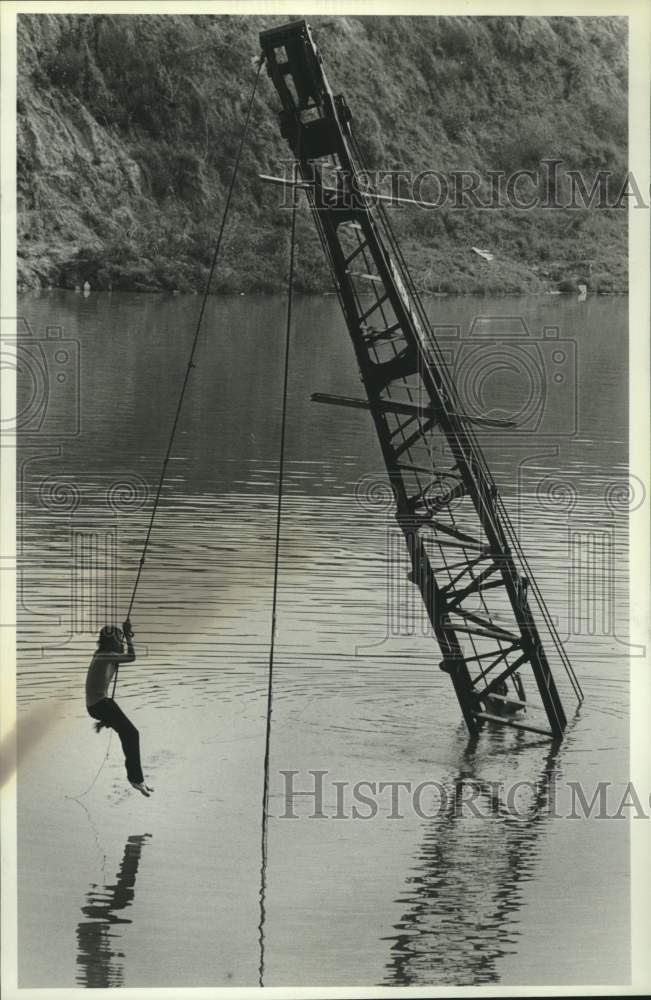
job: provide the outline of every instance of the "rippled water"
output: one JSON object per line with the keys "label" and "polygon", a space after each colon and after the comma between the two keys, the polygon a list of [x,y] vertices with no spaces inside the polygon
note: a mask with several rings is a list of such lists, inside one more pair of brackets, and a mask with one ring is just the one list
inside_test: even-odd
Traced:
{"label": "rippled water", "polygon": [[[91,791],[80,800],[106,754],[108,736],[94,736],[83,703],[83,683],[96,629],[125,611],[199,304],[195,297],[53,293],[21,297],[20,308],[41,348],[22,358],[21,379],[25,431],[20,451],[19,868],[19,984],[24,987],[257,985],[261,958],[265,986],[628,982],[628,828],[627,821],[555,818],[549,807],[556,786],[605,780],[622,789],[628,770],[627,515],[632,496],[627,477],[627,302],[623,299],[433,299],[427,306],[444,331],[451,358],[460,359],[480,330],[490,364],[464,383],[470,404],[508,413],[527,406],[527,366],[504,368],[501,343],[524,317],[532,346],[523,348],[545,374],[550,391],[543,416],[527,411],[528,431],[483,434],[486,453],[587,696],[561,747],[522,733],[487,731],[469,747],[454,695],[405,574],[369,415],[310,403],[311,392],[360,395],[356,366],[335,298],[298,300],[295,311],[274,691],[269,862],[264,923],[259,934],[260,826],[285,303],[280,299],[212,299],[134,613],[138,661],[120,671],[117,700],[140,728],[146,774],[157,792],[147,801],[127,790],[117,740]],[[393,820],[389,789],[377,797],[377,817],[348,819],[355,782],[437,782],[440,807],[415,811],[407,794]],[[537,784],[518,813],[504,791],[518,780]],[[323,771],[323,818],[308,818],[314,806],[312,771]],[[482,819],[453,805],[468,796],[479,805]],[[281,818],[290,803],[298,818]]]}

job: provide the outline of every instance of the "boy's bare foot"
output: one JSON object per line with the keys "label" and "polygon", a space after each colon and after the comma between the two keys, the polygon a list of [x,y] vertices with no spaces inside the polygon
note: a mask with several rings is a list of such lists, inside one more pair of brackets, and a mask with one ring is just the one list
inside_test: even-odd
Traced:
{"label": "boy's bare foot", "polygon": [[148,786],[144,782],[136,782],[130,781],[130,784],[142,794],[147,797],[155,790]]}

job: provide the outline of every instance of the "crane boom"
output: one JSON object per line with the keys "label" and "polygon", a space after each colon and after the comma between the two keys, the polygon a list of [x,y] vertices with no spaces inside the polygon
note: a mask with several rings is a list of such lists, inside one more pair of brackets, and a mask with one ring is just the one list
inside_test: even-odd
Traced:
{"label": "crane boom", "polygon": [[[395,499],[397,523],[402,531],[411,563],[410,580],[418,587],[442,655],[439,667],[450,675],[468,731],[475,736],[487,720],[562,738],[567,719],[529,599],[534,589],[550,644],[565,667],[579,699],[581,691],[535,583],[473,429],[473,420],[466,415],[393,233],[383,204],[356,184],[361,162],[351,127],[352,116],[343,97],[333,95],[308,24],[303,20],[262,32],[260,40],[268,72],[281,100],[280,126],[297,162],[293,185],[306,193],[332,274],[366,392],[366,399],[317,396],[317,400],[370,410]],[[524,681],[528,672],[536,684],[546,719],[539,726],[530,718]]]}

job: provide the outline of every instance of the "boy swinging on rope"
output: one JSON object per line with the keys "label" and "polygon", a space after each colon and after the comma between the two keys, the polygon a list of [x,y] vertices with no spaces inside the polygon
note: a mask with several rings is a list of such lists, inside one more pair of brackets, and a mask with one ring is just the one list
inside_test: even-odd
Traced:
{"label": "boy swinging on rope", "polygon": [[[148,798],[153,789],[145,784],[141,766],[139,746],[139,732],[108,693],[109,686],[120,664],[130,663],[136,660],[131,623],[127,618],[121,630],[113,626],[106,626],[101,629],[98,639],[98,648],[92,658],[86,677],[86,704],[89,715],[96,720],[95,728],[98,733],[103,728],[112,728],[118,733],[124,753],[127,775],[130,784]],[[128,651],[124,653],[123,644],[125,640]]]}

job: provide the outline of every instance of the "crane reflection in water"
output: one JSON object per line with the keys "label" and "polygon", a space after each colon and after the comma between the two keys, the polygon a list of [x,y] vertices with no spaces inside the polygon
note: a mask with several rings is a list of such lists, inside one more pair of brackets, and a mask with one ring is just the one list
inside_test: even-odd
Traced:
{"label": "crane reflection in water", "polygon": [[88,988],[105,988],[123,985],[123,964],[117,960],[124,958],[124,954],[118,949],[116,943],[121,937],[115,930],[117,925],[130,924],[132,920],[119,914],[131,906],[135,895],[135,884],[143,846],[151,834],[128,836],[115,884],[102,886],[92,883],[85,904],[80,908],[85,918],[79,922],[77,929],[78,954],[77,959],[77,983]]}
{"label": "crane reflection in water", "polygon": [[[560,741],[555,741],[547,753],[528,808],[514,815],[493,783],[484,782],[478,775],[474,741],[470,741],[457,775],[450,782],[444,813],[427,827],[414,874],[407,879],[407,894],[398,901],[408,904],[402,918],[394,927],[390,957],[382,985],[410,986],[437,983],[457,986],[490,984],[500,982],[499,959],[516,951],[517,914],[522,904],[521,884],[533,877],[539,836],[547,827],[552,780],[556,772]],[[474,804],[481,817],[475,817],[462,805],[472,791]]]}

